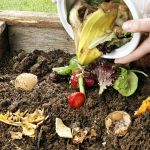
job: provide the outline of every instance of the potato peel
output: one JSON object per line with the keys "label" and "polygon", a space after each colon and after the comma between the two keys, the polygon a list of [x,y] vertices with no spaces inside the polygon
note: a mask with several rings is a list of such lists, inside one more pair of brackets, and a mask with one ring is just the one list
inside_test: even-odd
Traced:
{"label": "potato peel", "polygon": [[147,98],[147,99],[143,101],[141,106],[140,107],[136,112],[135,110],[135,116],[140,116],[146,112],[150,112],[150,97]]}

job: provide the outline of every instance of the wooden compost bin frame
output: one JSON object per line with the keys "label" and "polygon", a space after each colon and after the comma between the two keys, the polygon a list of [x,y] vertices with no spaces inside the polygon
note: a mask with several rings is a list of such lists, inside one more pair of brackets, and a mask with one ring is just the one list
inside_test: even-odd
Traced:
{"label": "wooden compost bin frame", "polygon": [[17,51],[22,49],[28,52],[31,52],[36,49],[46,51],[51,51],[55,49],[60,49],[70,53],[74,53],[75,46],[73,41],[66,32],[63,27],[61,23],[57,14],[49,13],[38,12],[20,11],[0,11],[0,57],[1,57],[4,51],[9,50],[13,51],[13,50]]}

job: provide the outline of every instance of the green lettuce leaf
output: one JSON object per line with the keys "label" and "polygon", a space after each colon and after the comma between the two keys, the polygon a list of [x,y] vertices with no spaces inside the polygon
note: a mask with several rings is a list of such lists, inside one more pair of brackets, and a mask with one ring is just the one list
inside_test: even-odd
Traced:
{"label": "green lettuce leaf", "polygon": [[137,76],[133,71],[125,69],[126,68],[121,68],[121,73],[118,78],[115,82],[113,88],[117,90],[121,95],[126,96],[131,96],[136,90],[138,86],[138,78]]}
{"label": "green lettuce leaf", "polygon": [[61,67],[53,68],[52,70],[58,74],[61,75],[68,75],[72,73],[73,71],[82,69],[82,66],[78,64],[78,62],[76,58],[77,57],[74,57],[70,60],[69,65],[70,66]]}

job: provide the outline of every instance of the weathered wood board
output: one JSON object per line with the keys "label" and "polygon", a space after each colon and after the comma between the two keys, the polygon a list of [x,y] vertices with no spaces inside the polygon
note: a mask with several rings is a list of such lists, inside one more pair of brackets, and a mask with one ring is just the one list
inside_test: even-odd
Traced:
{"label": "weathered wood board", "polygon": [[7,25],[8,28],[9,46],[11,50],[18,50],[22,49],[27,51],[28,52],[32,51],[36,49],[40,50],[49,51],[56,49],[63,49],[68,52],[73,53],[75,52],[75,48],[73,40],[71,39],[64,29],[57,15],[58,14],[42,13],[36,12],[16,11],[0,11],[0,21],[5,21]]}
{"label": "weathered wood board", "polygon": [[47,28],[41,28],[27,27],[9,26],[9,38],[10,46],[11,50],[18,50],[23,49],[30,52],[31,51],[35,50],[35,49],[47,51],[51,51],[55,49],[64,49],[65,51],[74,52],[74,42],[70,39],[65,31],[61,29]]}
{"label": "weathered wood board", "polygon": [[63,28],[60,22],[57,14],[49,13],[39,12],[23,11],[8,11],[0,10],[0,20],[5,21],[6,23],[6,24],[14,26],[14,25],[21,26],[25,26],[45,28],[45,27],[50,28]]}

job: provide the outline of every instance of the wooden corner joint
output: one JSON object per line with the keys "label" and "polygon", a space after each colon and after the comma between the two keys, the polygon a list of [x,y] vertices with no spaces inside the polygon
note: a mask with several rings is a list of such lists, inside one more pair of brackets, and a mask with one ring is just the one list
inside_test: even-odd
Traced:
{"label": "wooden corner joint", "polygon": [[4,21],[0,21],[0,35],[3,33],[6,27],[6,25]]}

